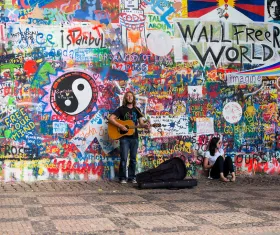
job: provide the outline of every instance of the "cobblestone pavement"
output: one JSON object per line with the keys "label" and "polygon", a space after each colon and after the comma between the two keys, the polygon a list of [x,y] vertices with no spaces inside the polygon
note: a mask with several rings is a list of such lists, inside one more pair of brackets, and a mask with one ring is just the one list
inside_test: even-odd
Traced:
{"label": "cobblestone pavement", "polygon": [[111,181],[82,182],[56,181],[25,183],[0,183],[0,235],[29,234],[106,234],[110,235],[121,234],[127,235],[186,234],[224,235],[229,234],[256,234],[263,235],[280,234],[280,177],[255,176],[253,177],[239,177],[237,182],[224,183],[219,181],[202,178],[198,180],[198,186],[190,189],[171,190],[161,189],[138,190],[134,184],[121,185],[117,182]]}

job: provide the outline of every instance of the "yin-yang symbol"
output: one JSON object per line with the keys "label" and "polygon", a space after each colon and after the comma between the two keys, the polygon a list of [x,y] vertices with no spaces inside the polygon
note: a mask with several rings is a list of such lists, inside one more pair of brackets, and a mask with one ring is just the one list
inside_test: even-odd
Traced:
{"label": "yin-yang symbol", "polygon": [[86,110],[91,104],[93,102],[96,95],[95,94],[93,86],[93,82],[89,80],[89,76],[85,76],[81,73],[82,74],[76,73],[67,74],[58,78],[55,82],[52,87],[52,94],[54,94],[54,99],[53,103],[57,104],[51,106],[55,107],[55,111],[59,110],[72,116],[76,115]]}
{"label": "yin-yang symbol", "polygon": [[[92,96],[92,90],[90,85],[88,81],[83,78],[77,78],[72,84],[72,89],[73,93],[76,98],[72,106],[71,100],[68,101],[68,100],[65,101],[65,105],[69,107],[69,111],[67,112],[66,110],[66,113],[68,113],[72,115],[75,115],[83,111],[87,108],[90,103]],[[76,104],[76,100],[78,101],[77,106]]]}

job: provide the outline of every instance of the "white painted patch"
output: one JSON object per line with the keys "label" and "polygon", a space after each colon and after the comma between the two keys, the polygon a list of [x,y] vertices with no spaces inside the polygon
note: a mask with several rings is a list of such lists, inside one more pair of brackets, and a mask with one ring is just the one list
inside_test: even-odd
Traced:
{"label": "white painted patch", "polygon": [[161,31],[153,31],[147,35],[147,45],[150,51],[156,55],[159,56],[166,56],[172,49],[172,40],[170,36],[166,33]]}

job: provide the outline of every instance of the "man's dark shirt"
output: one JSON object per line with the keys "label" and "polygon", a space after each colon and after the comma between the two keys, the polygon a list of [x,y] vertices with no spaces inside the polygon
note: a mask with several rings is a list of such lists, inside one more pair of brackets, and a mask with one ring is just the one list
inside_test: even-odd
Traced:
{"label": "man's dark shirt", "polygon": [[[129,108],[126,106],[121,106],[113,113],[117,118],[124,121],[127,120],[132,120],[137,127],[138,123],[138,119],[141,117],[143,117],[141,113],[134,107],[133,108]],[[138,139],[138,132],[136,128],[135,131],[133,135],[131,136],[127,136],[121,137],[124,138],[124,137],[129,138]]]}

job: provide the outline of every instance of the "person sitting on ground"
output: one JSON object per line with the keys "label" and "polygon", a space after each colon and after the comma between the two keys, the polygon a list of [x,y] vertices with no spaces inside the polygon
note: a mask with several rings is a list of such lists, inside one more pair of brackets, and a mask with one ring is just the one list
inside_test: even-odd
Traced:
{"label": "person sitting on ground", "polygon": [[[203,166],[204,166],[204,169],[209,169],[210,173],[210,177],[214,179],[219,179],[224,182],[234,181],[237,179],[236,178],[231,157],[224,157],[224,152],[222,148],[221,149],[222,141],[217,137],[213,137],[210,141],[208,148],[208,150],[205,154]],[[230,180],[226,177],[231,173],[232,178]]]}

